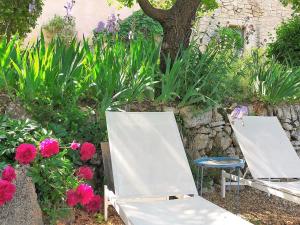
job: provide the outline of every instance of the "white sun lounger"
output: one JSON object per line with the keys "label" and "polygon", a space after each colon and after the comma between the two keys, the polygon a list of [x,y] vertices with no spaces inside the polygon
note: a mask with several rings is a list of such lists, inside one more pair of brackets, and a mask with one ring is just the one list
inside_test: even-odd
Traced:
{"label": "white sun lounger", "polygon": [[[240,147],[245,158],[253,179],[249,179],[241,178],[241,184],[248,185],[258,189],[296,203],[300,204],[300,179],[300,165],[300,160],[276,116],[274,117],[245,116],[242,121],[238,119],[232,120],[229,115],[230,121]],[[231,182],[226,182],[226,179],[237,181],[237,177],[222,171],[222,195],[225,197],[226,186],[232,184]],[[289,180],[295,180],[288,182],[280,182],[283,178]]]}
{"label": "white sun lounger", "polygon": [[236,225],[249,225],[250,223],[212,203],[198,196],[194,181],[192,175],[173,113],[168,112],[160,113],[137,113],[115,112],[107,112],[106,115],[111,159],[115,192],[114,193],[105,186],[105,219],[107,219],[107,209],[110,204],[114,207],[126,225],[223,225],[227,224]]}

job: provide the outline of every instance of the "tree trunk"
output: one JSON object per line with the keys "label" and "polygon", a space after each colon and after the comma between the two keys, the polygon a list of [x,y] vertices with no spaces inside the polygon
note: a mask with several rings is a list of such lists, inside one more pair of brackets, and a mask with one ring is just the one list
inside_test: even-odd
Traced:
{"label": "tree trunk", "polygon": [[138,0],[139,5],[148,16],[158,21],[162,25],[164,33],[160,57],[160,67],[162,72],[165,72],[166,68],[166,63],[165,59],[169,56],[171,58],[171,62],[173,62],[178,54],[180,54],[181,46],[183,50],[189,46],[190,38],[192,31],[192,25],[196,15],[197,10],[202,0],[177,0],[171,9],[167,10],[156,9],[150,4],[148,0]]}

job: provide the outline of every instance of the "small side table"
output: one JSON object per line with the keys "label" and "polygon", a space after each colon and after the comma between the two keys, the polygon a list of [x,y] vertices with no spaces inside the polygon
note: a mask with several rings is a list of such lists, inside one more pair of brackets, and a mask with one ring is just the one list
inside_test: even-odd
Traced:
{"label": "small side table", "polygon": [[194,162],[198,167],[197,178],[197,182],[196,187],[197,185],[197,190],[199,190],[199,181],[200,167],[201,169],[200,190],[200,194],[202,197],[203,191],[203,174],[204,168],[210,168],[229,169],[233,169],[238,172],[237,173],[238,178],[237,185],[237,192],[238,200],[239,202],[240,182],[240,175],[239,170],[245,167],[245,160],[237,158],[231,157],[203,157],[196,160],[194,160]]}

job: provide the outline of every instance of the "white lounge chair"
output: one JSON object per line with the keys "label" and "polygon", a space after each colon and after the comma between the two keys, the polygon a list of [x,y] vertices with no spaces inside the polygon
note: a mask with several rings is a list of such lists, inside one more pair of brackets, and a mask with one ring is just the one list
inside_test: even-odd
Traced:
{"label": "white lounge chair", "polygon": [[[244,116],[242,121],[238,119],[234,120],[228,116],[240,147],[248,165],[248,169],[251,173],[253,179],[245,179],[245,175],[240,181],[241,185],[248,185],[258,189],[296,203],[300,204],[300,160],[276,116],[274,117]],[[222,196],[225,197],[226,186],[234,183],[231,182],[226,182],[226,179],[237,181],[237,177],[222,171]],[[286,181],[282,182],[283,177]]]}
{"label": "white lounge chair", "polygon": [[115,112],[107,112],[106,115],[114,185],[115,194],[105,186],[105,219],[107,219],[107,209],[110,204],[114,207],[126,225],[223,225],[227,224],[234,225],[249,225],[250,223],[206,200],[198,196],[196,188],[177,126],[173,113],[168,112],[160,113],[137,113]]}

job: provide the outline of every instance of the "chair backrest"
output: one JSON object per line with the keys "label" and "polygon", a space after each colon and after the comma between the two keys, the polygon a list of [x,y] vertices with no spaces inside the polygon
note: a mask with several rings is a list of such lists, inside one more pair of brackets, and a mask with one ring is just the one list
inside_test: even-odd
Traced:
{"label": "chair backrest", "polygon": [[197,194],[197,192],[193,178],[173,113],[169,112],[161,112],[163,113],[151,112],[140,113],[134,112],[106,112],[106,116],[113,174],[114,180],[115,193],[118,198],[140,198],[164,196],[169,196],[181,194]]}
{"label": "chair backrest", "polygon": [[258,179],[261,178],[300,178],[300,160],[280,123],[276,117],[244,116],[242,120],[238,119],[232,120],[228,115],[236,137],[247,163],[250,171],[253,177]]}

